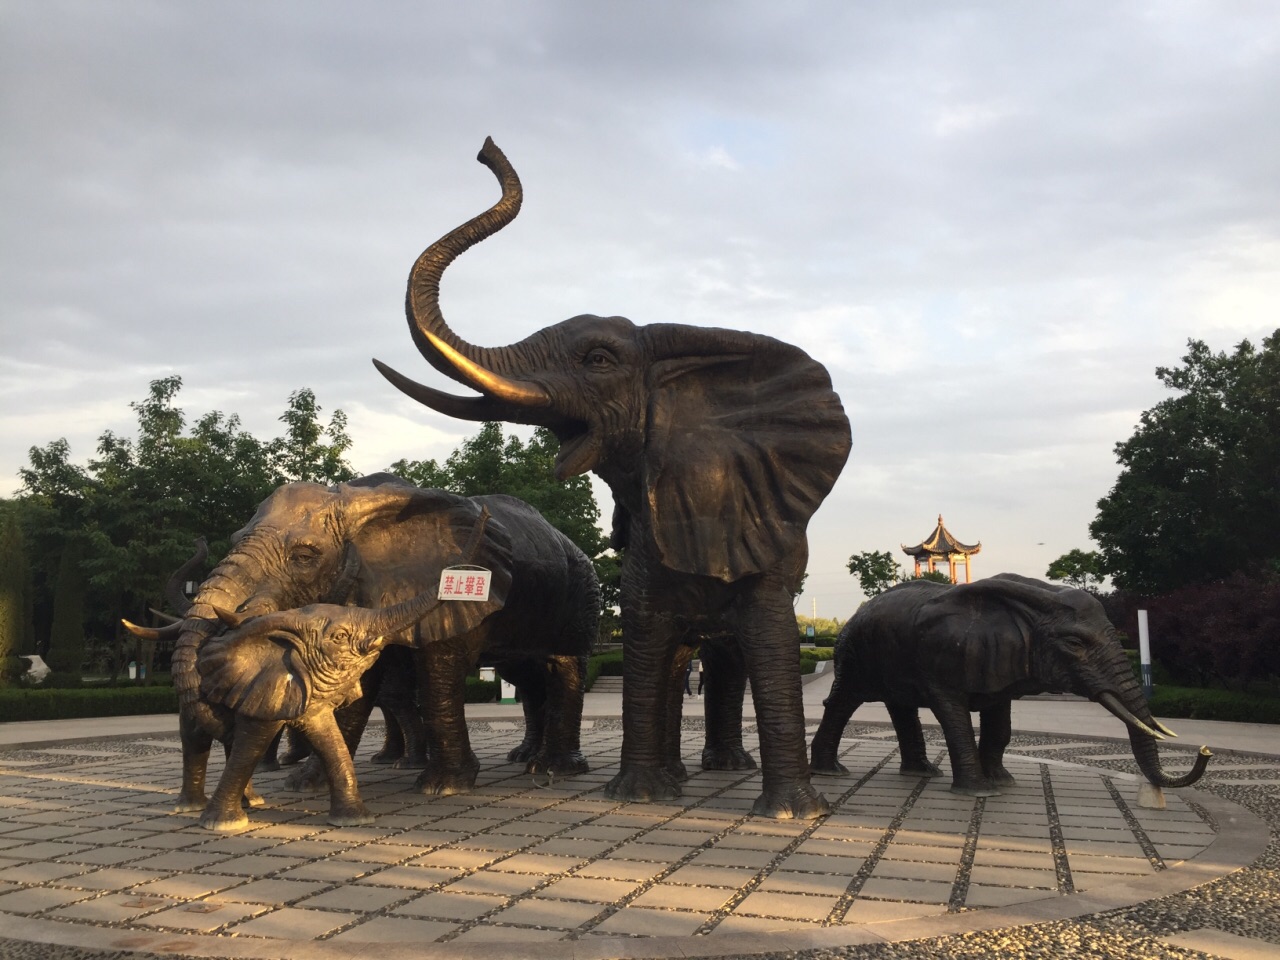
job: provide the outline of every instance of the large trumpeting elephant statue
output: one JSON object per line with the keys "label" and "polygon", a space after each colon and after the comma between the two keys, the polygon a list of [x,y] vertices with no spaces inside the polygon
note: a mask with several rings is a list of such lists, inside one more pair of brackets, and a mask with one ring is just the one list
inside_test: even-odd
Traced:
{"label": "large trumpeting elephant statue", "polygon": [[830,808],[810,783],[792,601],[807,564],[806,524],[832,488],[849,454],[850,425],[825,368],[799,348],[761,334],[677,324],[638,325],[622,317],[581,315],[543,329],[510,346],[483,349],[468,342],[446,325],[438,301],[442,272],[457,256],[510,223],[522,203],[521,183],[507,158],[489,139],[478,156],[501,183],[502,197],[492,208],[450,232],[423,252],[410,273],[407,296],[408,327],[420,352],[437,370],[482,394],[460,397],[414,382],[377,360],[378,369],[402,391],[437,411],[468,420],[497,420],[549,427],[561,443],[555,469],[561,479],[592,471],[609,485],[627,533],[621,590],[624,655],[623,739],[619,772],[606,786],[607,797],[653,802],[680,796],[678,758],[672,759],[675,684],[671,680],[681,646],[701,633],[727,631],[740,645],[758,713],[763,791],[752,812],[775,818],[813,818]]}

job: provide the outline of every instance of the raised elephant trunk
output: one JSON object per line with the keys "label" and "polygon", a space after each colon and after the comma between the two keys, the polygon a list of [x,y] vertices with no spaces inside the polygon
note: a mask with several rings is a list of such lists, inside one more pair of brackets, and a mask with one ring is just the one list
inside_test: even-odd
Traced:
{"label": "raised elephant trunk", "polygon": [[229,558],[221,563],[204,582],[189,608],[176,641],[171,663],[172,678],[183,707],[194,707],[199,701],[200,678],[197,668],[197,656],[200,648],[208,639],[223,630],[214,606],[236,611],[249,596],[244,578],[237,575],[235,566],[228,563]]}
{"label": "raised elephant trunk", "polygon": [[488,210],[451,231],[429,246],[420,256],[411,270],[406,299],[406,311],[413,339],[423,356],[441,372],[460,382],[471,385],[471,380],[457,369],[453,361],[442,355],[441,348],[451,351],[489,371],[504,372],[510,368],[503,351],[477,347],[457,336],[445,322],[439,304],[440,281],[444,271],[459,255],[503,228],[515,218],[522,204],[522,189],[518,176],[505,156],[489,137],[476,158],[494,173],[502,186],[502,198]]}

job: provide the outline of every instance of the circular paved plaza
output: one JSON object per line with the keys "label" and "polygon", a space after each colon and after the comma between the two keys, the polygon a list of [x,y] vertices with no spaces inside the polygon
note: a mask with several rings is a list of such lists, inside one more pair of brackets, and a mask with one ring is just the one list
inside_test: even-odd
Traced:
{"label": "circular paved plaza", "polygon": [[[601,788],[615,771],[622,736],[618,719],[586,720],[583,741],[594,772],[554,783],[537,782],[503,759],[521,733],[514,720],[472,720],[471,735],[483,767],[475,793],[430,800],[411,791],[416,773],[372,765],[375,729],[356,759],[364,797],[378,821],[368,828],[334,828],[326,823],[327,797],[285,792],[284,773],[262,774],[255,780],[268,805],[251,812],[251,828],[229,837],[201,830],[192,814],[171,813],[181,770],[177,736],[158,734],[35,745],[0,752],[0,929],[13,956],[82,955],[110,951],[230,957],[474,956],[617,957],[735,956],[816,950],[825,955],[908,956],[913,941],[1064,921],[1181,897],[1253,863],[1269,844],[1269,826],[1245,806],[1207,789],[1168,792],[1166,810],[1142,809],[1126,741],[1017,736],[1007,763],[1019,786],[981,801],[949,793],[945,751],[936,729],[929,737],[945,776],[931,780],[899,775],[893,730],[879,724],[852,724],[843,743],[848,777],[817,779],[835,809],[829,817],[806,822],[761,820],[748,814],[759,789],[758,773],[700,772],[701,723],[686,721],[686,759],[692,775],[678,804],[628,804],[605,799]],[[1276,784],[1276,761],[1241,755],[1215,758],[1208,781]],[[1191,747],[1163,751],[1170,772],[1190,767]]]}

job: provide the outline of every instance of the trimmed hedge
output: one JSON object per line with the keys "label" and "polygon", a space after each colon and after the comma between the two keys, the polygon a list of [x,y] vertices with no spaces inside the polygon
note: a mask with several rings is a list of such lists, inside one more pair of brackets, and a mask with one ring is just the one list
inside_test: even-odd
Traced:
{"label": "trimmed hedge", "polygon": [[816,649],[803,649],[799,652],[801,672],[802,675],[815,673],[816,663],[820,661],[828,661],[833,659],[834,653],[834,648],[818,648]]}
{"label": "trimmed hedge", "polygon": [[1156,686],[1149,704],[1153,714],[1159,717],[1171,719],[1179,718],[1259,723],[1280,724],[1280,698],[1216,689],[1206,689],[1165,686]]}
{"label": "trimmed hedge", "polygon": [[61,689],[23,688],[0,689],[0,722],[67,719],[148,714],[176,713],[178,708],[177,693],[173,687],[136,687],[130,688],[65,688]]}
{"label": "trimmed hedge", "polygon": [[588,661],[587,673],[584,682],[585,689],[589,691],[600,676],[623,676],[623,653],[620,649],[591,656]]}

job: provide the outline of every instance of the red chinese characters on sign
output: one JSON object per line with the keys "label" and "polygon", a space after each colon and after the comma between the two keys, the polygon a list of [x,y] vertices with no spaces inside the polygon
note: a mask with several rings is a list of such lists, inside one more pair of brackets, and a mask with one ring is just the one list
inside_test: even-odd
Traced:
{"label": "red chinese characters on sign", "polygon": [[487,601],[489,597],[491,571],[481,568],[446,568],[441,574],[437,599],[444,600]]}

